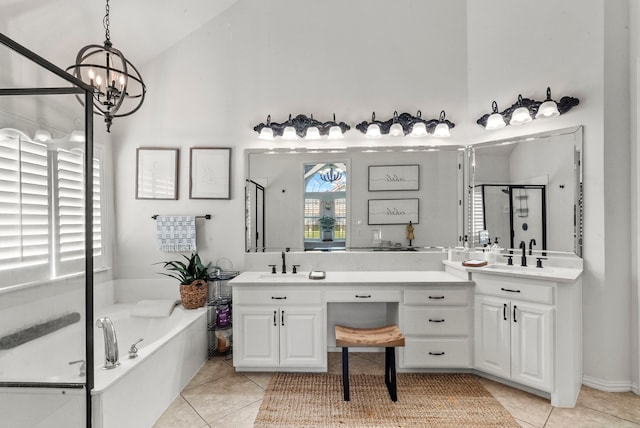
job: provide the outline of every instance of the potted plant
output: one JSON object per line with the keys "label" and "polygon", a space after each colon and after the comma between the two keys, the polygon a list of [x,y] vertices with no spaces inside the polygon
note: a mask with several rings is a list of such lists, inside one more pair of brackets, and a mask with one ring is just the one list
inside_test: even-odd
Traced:
{"label": "potted plant", "polygon": [[328,216],[324,216],[319,218],[318,222],[323,232],[322,237],[322,241],[333,241],[333,230],[335,223],[335,218]]}
{"label": "potted plant", "polygon": [[163,268],[170,271],[169,273],[160,273],[176,279],[180,282],[180,292],[182,305],[187,309],[194,309],[204,306],[207,298],[208,286],[207,280],[211,263],[205,265],[202,263],[198,253],[192,253],[191,256],[182,255],[188,262],[174,261],[158,262],[164,264]]}

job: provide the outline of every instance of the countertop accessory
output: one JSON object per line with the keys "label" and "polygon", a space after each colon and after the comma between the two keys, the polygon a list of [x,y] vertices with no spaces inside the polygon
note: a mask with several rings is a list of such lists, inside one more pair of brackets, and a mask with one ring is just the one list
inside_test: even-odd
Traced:
{"label": "countertop accessory", "polygon": [[468,267],[482,267],[487,265],[488,263],[487,261],[483,260],[467,260],[462,262],[462,265]]}
{"label": "countertop accessory", "polygon": [[326,272],[324,271],[311,271],[309,274],[309,279],[315,279],[317,280],[326,278]]}

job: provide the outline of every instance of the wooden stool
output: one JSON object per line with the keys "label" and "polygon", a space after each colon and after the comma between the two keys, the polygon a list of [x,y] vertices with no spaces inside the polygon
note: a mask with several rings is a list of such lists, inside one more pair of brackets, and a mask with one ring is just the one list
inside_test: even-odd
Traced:
{"label": "wooden stool", "polygon": [[395,357],[395,347],[400,347],[405,345],[405,339],[399,329],[396,325],[391,325],[375,328],[354,328],[337,325],[335,326],[336,346],[342,347],[342,360],[344,401],[350,401],[349,388],[348,348],[352,346],[359,347],[385,347],[385,381],[391,400],[397,402],[397,391]]}

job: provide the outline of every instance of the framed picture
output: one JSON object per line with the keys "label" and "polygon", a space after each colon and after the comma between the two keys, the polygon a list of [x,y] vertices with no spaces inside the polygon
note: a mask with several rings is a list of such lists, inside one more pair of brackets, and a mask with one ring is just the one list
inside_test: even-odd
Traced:
{"label": "framed picture", "polygon": [[179,149],[175,148],[140,147],[136,149],[136,199],[151,199],[178,200],[178,175]]}
{"label": "framed picture", "polygon": [[419,190],[419,165],[391,165],[369,166],[368,179],[368,191],[391,191],[414,190]]}
{"label": "framed picture", "polygon": [[191,147],[190,152],[190,199],[230,199],[231,148],[223,148]]}
{"label": "framed picture", "polygon": [[372,199],[368,200],[368,225],[375,225],[407,224],[411,221],[414,225],[419,223],[419,198],[412,198],[410,199]]}

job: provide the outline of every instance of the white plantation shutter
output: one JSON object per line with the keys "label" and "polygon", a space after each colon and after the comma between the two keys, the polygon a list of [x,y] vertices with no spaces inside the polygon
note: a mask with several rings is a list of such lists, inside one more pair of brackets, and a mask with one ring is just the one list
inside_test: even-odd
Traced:
{"label": "white plantation shutter", "polygon": [[102,229],[102,202],[103,198],[101,190],[102,188],[102,167],[100,158],[94,158],[93,161],[93,253],[94,257],[102,256],[103,252]]}
{"label": "white plantation shutter", "polygon": [[46,265],[49,260],[49,218],[48,161],[46,145],[31,141],[18,131],[4,129],[0,137],[0,270],[14,269],[23,266]]}

